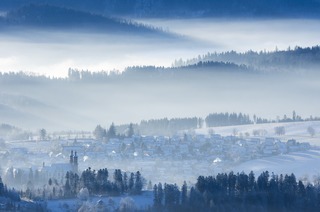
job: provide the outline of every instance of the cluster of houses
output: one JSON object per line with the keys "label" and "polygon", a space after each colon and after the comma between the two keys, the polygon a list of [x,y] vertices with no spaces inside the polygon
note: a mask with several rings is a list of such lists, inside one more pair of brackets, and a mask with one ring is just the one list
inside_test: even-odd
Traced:
{"label": "cluster of houses", "polygon": [[8,176],[8,171],[12,172],[12,176],[18,173],[17,170],[25,169],[23,173],[28,178],[32,169],[34,176],[36,172],[47,178],[51,177],[63,179],[67,171],[82,171],[89,167],[97,169],[101,168],[116,169],[120,169],[133,172],[138,170],[142,171],[146,178],[154,179],[154,175],[166,181],[165,173],[171,172],[170,181],[178,180],[171,177],[183,174],[183,173],[196,176],[200,173],[206,174],[211,174],[212,167],[217,167],[217,163],[221,167],[254,159],[293,152],[307,150],[311,148],[310,143],[300,143],[295,140],[290,140],[283,142],[275,138],[247,138],[245,139],[233,136],[222,136],[218,134],[201,135],[197,134],[183,134],[170,137],[160,136],[135,136],[121,139],[115,138],[105,142],[93,139],[69,139],[65,140],[30,142],[24,145],[17,143],[8,143],[5,150],[0,151],[0,157],[3,162],[7,161],[7,168],[0,171]]}
{"label": "cluster of houses", "polygon": [[288,153],[291,152],[309,150],[311,147],[309,143],[300,143],[293,139],[283,142],[275,138],[252,138],[244,139],[233,136],[228,136],[224,137],[218,134],[208,135],[197,135],[193,136],[185,134],[180,136],[167,137],[163,136],[134,136],[130,138],[118,139],[111,139],[107,142],[100,142],[96,140],[73,140],[66,142],[60,146],[62,154],[66,154],[75,149],[83,159],[83,161],[104,158],[112,161],[121,160],[142,160],[146,161],[151,160],[202,160],[213,161],[219,158],[219,161],[240,162],[258,158]]}

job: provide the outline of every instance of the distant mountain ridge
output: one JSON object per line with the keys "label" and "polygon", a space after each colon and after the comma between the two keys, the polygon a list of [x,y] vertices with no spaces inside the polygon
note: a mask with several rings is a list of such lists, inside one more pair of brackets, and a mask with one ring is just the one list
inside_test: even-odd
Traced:
{"label": "distant mountain ridge", "polygon": [[200,55],[197,57],[185,60],[180,59],[174,61],[173,66],[175,67],[188,66],[202,62],[205,63],[214,61],[227,62],[239,65],[244,65],[262,71],[283,71],[285,70],[290,71],[300,69],[308,70],[313,69],[317,70],[320,66],[320,46],[304,47],[306,48],[299,47],[297,46],[291,50],[290,46],[287,50],[277,50],[270,52],[263,51],[257,52],[251,50],[244,53],[240,53],[235,51],[231,51],[219,53],[208,53],[204,55]]}
{"label": "distant mountain ridge", "polygon": [[186,18],[195,17],[226,17],[230,18],[235,17],[297,17],[320,18],[320,0],[196,0],[198,1],[192,0],[1,0],[0,6],[0,10],[7,10],[16,9],[24,5],[32,3],[39,4],[48,4],[63,7],[106,15],[138,17],[182,17]]}
{"label": "distant mountain ridge", "polygon": [[164,32],[158,29],[148,26],[131,22],[123,19],[119,19],[100,15],[82,11],[75,10],[57,6],[53,6],[45,4],[38,5],[34,4],[31,4],[14,10],[10,11],[4,16],[0,18],[0,26],[5,27],[24,27],[47,28],[77,29],[91,30],[92,29],[96,31],[118,32],[141,33],[165,34]]}
{"label": "distant mountain ridge", "polygon": [[115,25],[120,23],[114,19],[95,15],[88,13],[60,7],[45,5],[38,5],[30,4],[32,5],[22,7],[16,10],[10,11],[6,16],[7,21],[12,24],[35,25],[69,25],[86,24],[94,23],[98,25],[101,24]]}

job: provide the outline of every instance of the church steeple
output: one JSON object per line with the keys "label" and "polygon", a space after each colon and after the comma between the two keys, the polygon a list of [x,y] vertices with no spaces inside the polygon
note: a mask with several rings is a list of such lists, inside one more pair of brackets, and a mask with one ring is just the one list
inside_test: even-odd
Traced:
{"label": "church steeple", "polygon": [[74,163],[74,159],[73,150],[71,150],[70,159],[70,164],[73,164]]}
{"label": "church steeple", "polygon": [[71,150],[70,158],[70,162],[71,168],[74,173],[77,173],[78,171],[78,160],[77,151],[73,152],[73,150]]}
{"label": "church steeple", "polygon": [[77,153],[75,150],[75,154],[73,158],[73,163],[74,161],[73,166],[73,170],[76,174],[78,171],[78,158]]}
{"label": "church steeple", "polygon": [[75,150],[75,154],[73,159],[75,167],[76,166],[78,166],[78,158],[77,153]]}

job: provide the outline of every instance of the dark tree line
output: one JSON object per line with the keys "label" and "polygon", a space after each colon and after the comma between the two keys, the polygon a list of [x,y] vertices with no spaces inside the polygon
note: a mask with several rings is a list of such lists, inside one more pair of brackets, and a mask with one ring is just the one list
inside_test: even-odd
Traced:
{"label": "dark tree line", "polygon": [[44,4],[44,3],[97,13],[120,16],[118,15],[141,17],[197,17],[281,17],[295,17],[299,16],[306,17],[318,17],[320,9],[319,1],[315,0],[242,0],[244,1],[232,0],[155,0],[78,0],[2,0],[0,7],[2,9],[8,9],[20,7],[22,5],[33,3]]}
{"label": "dark tree line", "polygon": [[163,210],[170,211],[319,211],[320,205],[320,189],[319,184],[313,185],[309,183],[306,185],[301,181],[298,182],[294,174],[288,175],[277,175],[271,174],[267,171],[260,174],[257,179],[252,171],[248,175],[242,172],[236,174],[232,172],[228,174],[225,173],[207,177],[199,176],[196,185],[188,190],[185,182],[180,190],[176,185],[170,184],[165,184],[164,187],[160,184],[154,186],[154,210],[163,211]]}
{"label": "dark tree line", "polygon": [[95,137],[99,140],[114,138],[120,138],[131,137],[135,134],[150,135],[171,135],[175,133],[180,130],[193,129],[197,128],[202,126],[203,122],[201,118],[194,117],[192,118],[174,118],[170,119],[166,118],[160,119],[142,120],[139,124],[134,124],[130,123],[130,124],[119,125],[117,126],[113,124],[109,127],[109,131],[99,125],[98,124],[93,133]]}
{"label": "dark tree line", "polygon": [[1,176],[0,177],[0,197],[5,197],[10,199],[14,201],[20,201],[20,198],[18,193],[13,189],[8,189],[8,188],[3,182]]}
{"label": "dark tree line", "polygon": [[168,118],[161,119],[157,119],[145,120],[141,121],[139,126],[138,128],[141,134],[151,134],[164,135],[168,135],[173,134],[180,130],[190,129],[194,129],[198,127],[202,124],[202,122],[200,118],[194,117],[192,118],[180,118],[166,119]]}
{"label": "dark tree line", "polygon": [[0,24],[1,28],[8,26],[23,27],[29,26],[45,28],[61,28],[65,30],[71,26],[75,29],[79,28],[83,29],[84,28],[98,32],[110,32],[133,33],[155,34],[170,35],[161,29],[140,23],[136,23],[130,20],[121,19],[90,12],[69,7],[54,5],[51,1],[46,4],[43,1],[39,4],[29,4],[23,3],[20,7],[7,11],[6,15],[0,17]]}
{"label": "dark tree line", "polygon": [[114,123],[112,123],[107,131],[105,128],[101,127],[101,125],[97,125],[94,131],[93,132],[93,133],[96,138],[96,139],[101,140],[115,138],[120,136],[121,135],[117,135],[116,129]]}
{"label": "dark tree line", "polygon": [[69,172],[66,173],[66,179],[64,187],[64,197],[76,197],[79,192],[81,188],[87,188],[90,195],[113,195],[117,196],[125,193],[132,194],[140,194],[143,188],[144,180],[139,171],[135,173],[130,173],[128,177],[128,172],[123,172],[119,169],[115,170],[112,177],[109,176],[109,171],[105,168],[106,169],[92,170],[90,167],[81,173],[80,177],[77,173]]}
{"label": "dark tree line", "polygon": [[189,74],[203,72],[203,73],[226,72],[253,72],[252,69],[244,65],[238,65],[234,63],[227,62],[205,61],[206,62],[200,61],[194,64],[189,64],[184,66],[174,67],[140,66],[134,66],[126,67],[124,71],[120,73],[119,71],[112,71],[109,73],[102,71],[98,72],[94,72],[83,70],[69,69],[68,74],[68,80],[71,82],[86,82],[84,83],[93,82],[109,82],[113,80],[122,80],[153,79],[153,80],[160,79],[169,79],[173,76],[179,77],[186,76]]}
{"label": "dark tree line", "polygon": [[284,115],[282,119],[278,118],[275,120],[262,118],[255,115],[254,114],[252,119],[248,114],[240,113],[213,113],[206,116],[205,121],[201,118],[197,117],[187,118],[174,118],[170,119],[166,118],[160,119],[143,120],[138,124],[129,124],[117,125],[117,126],[112,123],[108,130],[107,130],[99,125],[98,124],[93,133],[98,140],[102,140],[112,138],[120,138],[131,137],[135,134],[146,135],[172,135],[179,131],[183,130],[194,129],[203,127],[204,122],[208,128],[209,127],[230,126],[237,125],[243,125],[257,123],[255,124],[270,123],[278,123],[308,121],[319,121],[320,119],[319,117],[312,117],[303,119],[301,116],[297,115],[295,111],[292,112],[292,117],[290,118]]}
{"label": "dark tree line", "polygon": [[209,53],[205,55],[200,55],[196,58],[183,61],[182,59],[174,61],[173,67],[139,66],[128,67],[122,72],[115,70],[109,72],[103,71],[96,72],[85,70],[69,69],[67,78],[51,78],[44,76],[37,76],[28,74],[21,72],[0,73],[0,82],[7,83],[47,83],[51,82],[80,83],[91,83],[95,82],[106,83],[114,81],[146,80],[147,79],[157,80],[162,79],[170,79],[174,76],[179,78],[188,76],[188,74],[201,72],[212,73],[219,71],[228,72],[251,72],[282,70],[294,70],[298,68],[310,68],[319,67],[320,55],[320,46],[315,46],[306,48],[296,47],[294,49],[288,48],[288,50],[268,52],[263,51],[259,52],[250,51],[243,53],[239,53],[234,51],[218,53]]}
{"label": "dark tree line", "polygon": [[209,114],[205,119],[205,120],[207,127],[225,126],[240,125],[248,124],[252,124],[253,122],[248,115],[240,113],[239,114],[233,113],[212,113],[214,114]]}
{"label": "dark tree line", "polygon": [[42,75],[43,76],[29,74],[21,71],[17,72],[12,72],[4,73],[0,72],[0,82],[2,83],[6,83],[10,84],[15,83],[28,83],[26,84],[33,83],[50,83],[48,82],[58,80],[55,78],[50,78],[46,76]]}
{"label": "dark tree line", "polygon": [[[47,183],[45,181],[44,186],[37,187],[30,181],[28,182],[26,191],[21,191],[21,196],[32,200],[59,199],[64,198],[72,198],[77,197],[81,198],[81,189],[87,189],[89,195],[109,195],[116,196],[124,194],[128,194],[133,195],[140,194],[145,183],[145,179],[144,179],[139,171],[135,173],[131,173],[123,172],[119,169],[114,170],[113,175],[110,176],[110,171],[106,168],[97,170],[93,170],[89,167],[80,174],[69,171],[65,174],[64,180],[59,181],[55,179],[50,178]],[[1,183],[0,186],[1,189]]]}
{"label": "dark tree line", "polygon": [[[0,202],[3,206],[5,208],[1,208],[0,211],[12,211],[16,209],[17,209],[15,202],[19,202],[21,200],[19,194],[13,189],[8,189],[6,185],[3,182],[1,176],[0,177],[0,199],[4,202]],[[4,200],[6,201],[3,201]]]}
{"label": "dark tree line", "polygon": [[320,46],[306,47],[304,48],[297,46],[291,50],[290,46],[287,50],[277,50],[269,52],[264,51],[256,52],[251,50],[244,53],[240,53],[235,51],[231,51],[219,53],[208,53],[204,55],[200,55],[195,58],[184,60],[180,59],[175,61],[173,64],[174,67],[183,67],[201,63],[209,63],[214,61],[218,61],[227,62],[235,64],[243,64],[250,67],[254,67],[255,70],[262,70],[260,71],[269,70],[281,70],[301,68],[305,69],[307,67],[319,67],[320,51]]}
{"label": "dark tree line", "polygon": [[145,66],[137,66],[127,67],[123,73],[122,75],[124,76],[141,73],[146,74],[165,74],[163,73],[171,74],[176,72],[178,73],[182,71],[186,72],[191,71],[207,70],[209,69],[212,71],[216,70],[233,71],[244,71],[248,72],[253,70],[244,65],[238,65],[232,62],[224,61],[223,62],[219,61],[206,61],[198,60],[200,61],[179,66],[167,67]]}
{"label": "dark tree line", "polygon": [[100,71],[98,72],[85,70],[69,69],[67,78],[52,78],[44,76],[31,75],[21,72],[0,73],[0,82],[7,83],[39,83],[60,82],[73,83],[77,82],[88,83],[98,82],[105,83],[113,81],[139,80],[151,79],[155,80],[164,79],[171,79],[173,76],[180,77],[186,76],[191,73],[197,73],[205,71],[205,73],[213,73],[218,71],[231,72],[252,72],[282,70],[293,70],[299,68],[310,68],[319,67],[320,55],[320,46],[313,46],[304,48],[300,47],[296,47],[293,49],[289,48],[286,50],[269,52],[263,51],[258,52],[250,51],[244,53],[240,53],[233,51],[218,53],[208,53],[204,55],[199,55],[198,57],[186,60],[179,59],[174,62],[172,67],[138,66],[127,67],[123,72],[116,70],[112,70],[108,73],[107,71]]}
{"label": "dark tree line", "polygon": [[105,71],[94,71],[71,69],[68,70],[68,76],[65,78],[59,78],[51,77],[34,75],[25,73],[21,71],[19,72],[0,73],[0,82],[7,83],[62,83],[62,85],[69,85],[75,83],[105,83],[117,81],[124,81],[152,79],[154,80],[165,79],[169,79],[174,76],[178,78],[183,76],[187,76],[192,73],[198,73],[203,70],[205,70],[205,73],[213,73],[216,71],[229,71],[238,72],[242,71],[248,72],[253,70],[243,65],[237,65],[233,63],[225,62],[198,62],[197,64],[193,64],[187,65],[183,67],[167,67],[145,66],[136,66],[128,67],[122,72],[117,70]]}

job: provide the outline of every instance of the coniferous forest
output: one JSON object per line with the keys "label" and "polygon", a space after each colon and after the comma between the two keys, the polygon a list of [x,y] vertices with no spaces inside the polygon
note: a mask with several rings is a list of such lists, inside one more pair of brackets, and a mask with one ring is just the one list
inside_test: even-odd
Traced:
{"label": "coniferous forest", "polygon": [[297,180],[294,174],[288,175],[277,175],[265,171],[256,178],[253,172],[247,173],[221,173],[215,176],[199,176],[195,185],[189,188],[185,182],[180,189],[176,184],[155,184],[153,189],[154,193],[154,205],[152,210],[159,211],[253,211],[319,211],[320,205],[320,191],[319,182],[312,184]]}
{"label": "coniferous forest", "polygon": [[143,17],[190,17],[190,15],[194,17],[246,17],[306,17],[318,17],[319,7],[320,9],[319,1],[315,0],[306,0],[302,1],[294,0],[252,0],[248,1],[228,0],[200,0],[196,1],[188,0],[133,0],[100,0],[96,1],[86,0],[70,0],[66,1],[62,0],[3,0],[1,9],[9,9],[18,7],[27,3],[33,3],[37,4],[42,3],[48,3],[59,6],[72,7],[81,10],[88,10],[88,11],[102,14],[117,15]]}
{"label": "coniferous forest", "polygon": [[98,171],[94,170],[90,167],[79,174],[75,172],[69,171],[65,174],[65,178],[62,182],[58,179],[54,179],[50,178],[46,184],[46,188],[40,189],[41,188],[35,189],[37,186],[33,185],[37,181],[33,182],[29,181],[28,186],[25,192],[22,192],[22,196],[32,199],[45,199],[68,198],[74,198],[79,197],[79,193],[81,193],[81,189],[86,189],[89,195],[104,195],[117,196],[121,195],[126,194],[134,195],[141,194],[143,186],[145,183],[145,179],[141,175],[139,171],[135,173],[131,173],[123,172],[119,169],[114,170],[113,176],[109,176],[109,172],[107,168],[103,169],[99,169]]}
{"label": "coniferous forest", "polygon": [[[215,176],[199,176],[195,184],[189,187],[185,181],[181,187],[176,184],[159,183],[153,185],[153,206],[146,209],[149,211],[311,211],[319,211],[320,205],[320,185],[318,180],[312,183],[305,181],[297,180],[294,174],[279,175],[265,171],[256,177],[252,171],[248,174],[243,172],[239,173],[230,172],[228,173],[220,173]],[[142,190],[145,185],[145,181],[139,172],[128,174],[119,170],[114,170],[113,179],[109,180],[109,173],[107,169],[101,169],[96,171],[89,168],[83,171],[80,177],[77,173],[67,172],[65,178],[65,184],[62,191],[57,188],[53,185],[55,180],[49,179],[48,186],[52,186],[52,191],[45,190],[41,191],[35,191],[28,189],[20,194],[13,189],[8,189],[0,177],[0,198],[5,198],[7,203],[2,207],[6,210],[12,210],[19,209],[17,205],[20,200],[20,196],[38,200],[56,198],[60,195],[64,195],[58,198],[72,198],[76,197],[84,199],[89,197],[89,192],[91,196],[100,195],[107,195],[116,196],[126,194],[134,195],[141,194]],[[36,205],[35,208],[41,209],[41,205]]]}

